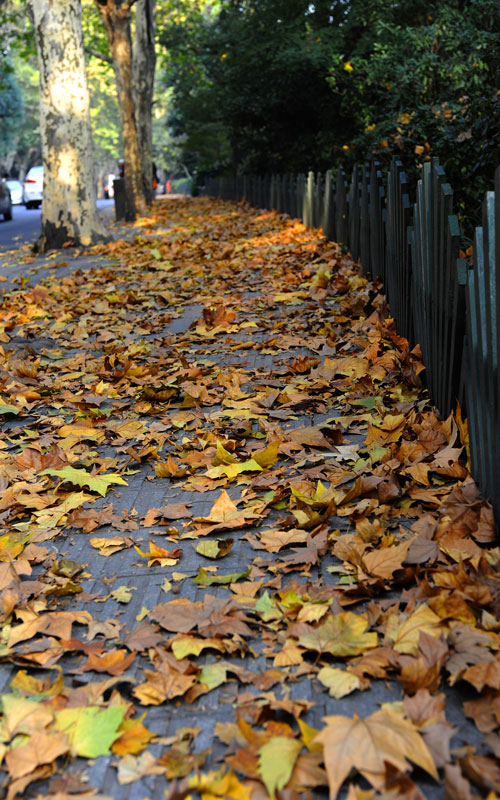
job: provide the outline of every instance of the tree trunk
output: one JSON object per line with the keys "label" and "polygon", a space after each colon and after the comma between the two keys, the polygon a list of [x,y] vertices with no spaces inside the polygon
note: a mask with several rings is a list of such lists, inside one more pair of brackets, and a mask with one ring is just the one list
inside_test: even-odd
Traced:
{"label": "tree trunk", "polygon": [[114,67],[120,116],[123,134],[126,188],[130,204],[130,214],[133,219],[136,212],[143,215],[148,211],[143,188],[140,150],[132,88],[132,52],[130,22],[130,9],[136,0],[95,0],[97,7],[104,22]]}
{"label": "tree trunk", "polygon": [[152,109],[154,90],[154,81],[156,60],[155,41],[155,20],[156,0],[138,0],[136,7],[136,19],[133,58],[134,98],[137,116],[138,132],[142,171],[142,179],[145,197],[148,205],[153,201],[152,178],[153,153],[152,148]]}
{"label": "tree trunk", "polygon": [[41,235],[36,248],[43,251],[70,243],[87,246],[109,238],[97,214],[91,129],[89,111],[89,103],[81,25],[81,0],[28,0],[28,8],[33,20],[37,47],[40,82],[40,123],[44,176]]}

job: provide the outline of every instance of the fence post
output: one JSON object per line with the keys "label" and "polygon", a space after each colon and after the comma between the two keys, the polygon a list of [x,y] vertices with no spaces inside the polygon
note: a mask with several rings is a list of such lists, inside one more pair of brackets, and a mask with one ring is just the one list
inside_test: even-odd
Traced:
{"label": "fence post", "polygon": [[360,250],[359,245],[360,223],[360,198],[359,175],[359,165],[354,164],[348,198],[348,243],[349,249],[353,257],[354,261],[358,261]]}
{"label": "fence post", "polygon": [[302,219],[303,213],[304,198],[305,186],[306,181],[305,176],[301,173],[299,173],[296,180],[296,191],[295,195],[296,203],[295,212],[294,216],[299,219]]}
{"label": "fence post", "polygon": [[317,172],[315,180],[315,184],[313,208],[313,228],[321,228],[322,212],[322,203],[324,195],[323,190],[323,177],[321,173]]}
{"label": "fence post", "polygon": [[370,258],[371,272],[373,277],[380,277],[385,283],[385,259],[384,255],[385,235],[385,224],[384,219],[385,215],[384,204],[385,194],[382,179],[382,174],[379,168],[379,162],[372,160],[370,170],[369,195],[370,243]]}
{"label": "fence post", "polygon": [[369,164],[360,165],[361,178],[360,197],[359,246],[359,255],[360,261],[364,274],[369,277],[373,276],[372,270],[370,244],[370,226],[369,203]]}
{"label": "fence post", "polygon": [[398,159],[394,158],[388,175],[385,225],[386,231],[385,274],[385,288],[388,296],[391,313],[397,323],[399,332],[412,343],[414,342],[413,327],[413,311],[411,290],[414,265],[412,256],[415,245],[415,232],[414,225],[410,227],[411,208],[406,179],[402,164]]}
{"label": "fence post", "polygon": [[304,225],[308,228],[313,227],[314,222],[313,218],[314,196],[314,185],[315,181],[313,172],[309,171],[308,173],[303,200],[302,220]]}
{"label": "fence post", "polygon": [[337,170],[337,175],[335,195],[335,238],[337,242],[348,245],[348,226],[347,205],[346,186],[345,173],[341,164]]}
{"label": "fence post", "polygon": [[327,240],[333,240],[335,236],[335,220],[332,171],[327,169],[324,179],[323,208],[321,221],[321,225],[324,235]]}

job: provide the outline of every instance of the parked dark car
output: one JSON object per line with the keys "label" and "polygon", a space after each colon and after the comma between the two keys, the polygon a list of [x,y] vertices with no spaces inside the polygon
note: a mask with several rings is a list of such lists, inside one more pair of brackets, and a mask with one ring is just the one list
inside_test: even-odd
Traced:
{"label": "parked dark car", "polygon": [[12,203],[10,191],[3,177],[0,181],[0,214],[3,214],[4,220],[12,220]]}

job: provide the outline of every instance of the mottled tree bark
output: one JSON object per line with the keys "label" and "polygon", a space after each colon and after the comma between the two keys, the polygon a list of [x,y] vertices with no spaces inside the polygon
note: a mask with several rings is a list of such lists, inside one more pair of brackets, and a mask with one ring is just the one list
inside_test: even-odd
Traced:
{"label": "mottled tree bark", "polygon": [[89,111],[89,103],[81,25],[81,0],[28,0],[28,9],[33,21],[36,39],[40,79],[40,121],[42,152],[44,168],[44,191],[42,209],[42,230],[37,245],[39,250],[44,251],[70,243],[87,246],[109,238],[97,214],[96,203],[92,139]]}
{"label": "mottled tree bark", "polygon": [[152,182],[152,166],[153,162],[152,141],[152,109],[154,90],[154,81],[156,60],[155,39],[155,20],[156,0],[137,0],[135,34],[133,56],[134,100],[136,109],[139,143],[141,158],[143,188],[147,203],[151,204],[153,199]]}
{"label": "mottled tree bark", "polygon": [[95,0],[97,7],[104,22],[114,67],[124,147],[125,175],[126,186],[130,204],[131,216],[135,218],[135,213],[145,214],[147,209],[142,180],[141,160],[132,85],[132,51],[130,21],[131,8],[136,0]]}

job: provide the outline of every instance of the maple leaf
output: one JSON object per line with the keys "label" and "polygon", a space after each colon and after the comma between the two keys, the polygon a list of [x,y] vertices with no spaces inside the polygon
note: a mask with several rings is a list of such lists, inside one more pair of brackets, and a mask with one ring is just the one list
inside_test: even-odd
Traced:
{"label": "maple leaf", "polygon": [[326,621],[314,628],[309,628],[308,632],[299,635],[297,644],[308,650],[313,650],[319,653],[328,653],[335,656],[350,656],[357,655],[377,646],[378,638],[376,633],[367,632],[368,622],[365,615],[357,615],[351,612],[341,612],[337,614],[330,614]]}
{"label": "maple leaf", "polygon": [[58,757],[68,752],[69,748],[68,740],[64,733],[39,731],[34,731],[25,744],[20,744],[5,754],[5,760],[11,778],[19,778],[33,772],[39,765],[51,763]]}
{"label": "maple leaf", "polygon": [[220,559],[227,555],[231,550],[234,543],[233,539],[224,539],[210,540],[202,542],[195,546],[196,552],[197,552],[207,558],[214,559]]}
{"label": "maple leaf", "polygon": [[99,549],[100,554],[104,556],[109,556],[133,545],[133,540],[128,537],[120,537],[102,538],[97,537],[89,539],[89,542],[93,547]]}
{"label": "maple leaf", "polygon": [[0,402],[0,414],[5,415],[9,414],[16,415],[21,414],[21,409],[13,405],[2,402]]}
{"label": "maple leaf", "polygon": [[218,478],[224,476],[231,480],[245,472],[259,472],[263,469],[259,463],[253,458],[246,460],[247,461],[220,465],[207,470],[206,475],[211,478]]}
{"label": "maple leaf", "polygon": [[70,424],[61,426],[58,430],[58,435],[66,439],[69,438],[75,442],[85,440],[89,440],[98,442],[102,442],[106,436],[105,430],[89,425],[83,424]]}
{"label": "maple leaf", "polygon": [[64,482],[68,482],[80,486],[87,486],[92,491],[96,492],[102,496],[106,495],[110,485],[117,484],[128,485],[126,481],[119,475],[110,473],[111,474],[92,475],[83,469],[77,469],[69,466],[59,469],[46,469],[39,474],[44,475],[49,475],[58,477]]}
{"label": "maple leaf", "polygon": [[132,598],[132,593],[131,588],[125,585],[123,585],[114,589],[110,594],[111,597],[119,603],[128,604]]}
{"label": "maple leaf", "polygon": [[120,785],[125,785],[136,781],[146,776],[153,775],[158,775],[164,773],[164,767],[158,763],[157,759],[148,751],[136,758],[133,753],[117,753],[123,756],[118,764],[118,781]]}
{"label": "maple leaf", "polygon": [[101,655],[90,652],[86,663],[74,671],[77,674],[82,674],[89,671],[104,672],[114,676],[121,675],[131,664],[136,656],[134,651],[127,655],[125,650],[114,649]]}
{"label": "maple leaf", "polygon": [[329,689],[329,694],[337,699],[339,699],[351,693],[361,687],[361,682],[358,676],[350,672],[332,667],[326,666],[319,671],[317,677],[320,682]]}
{"label": "maple leaf", "polygon": [[214,523],[228,522],[240,516],[241,513],[231,499],[226,491],[223,491],[212,507],[207,517],[196,518],[196,521],[200,521]]}
{"label": "maple leaf", "polygon": [[175,463],[170,454],[166,462],[157,462],[154,467],[157,477],[162,478],[178,478],[183,477],[188,474],[188,470]]}
{"label": "maple leaf", "polygon": [[447,624],[425,604],[422,604],[396,627],[390,635],[394,642],[394,649],[398,652],[416,654],[418,647],[418,643],[421,632],[426,632],[433,636],[439,637],[442,632],[447,630]]}
{"label": "maple leaf", "polygon": [[224,575],[218,575],[209,573],[203,568],[199,566],[198,574],[194,580],[194,582],[203,586],[220,585],[227,585],[238,581],[246,577],[250,574],[250,568],[243,572],[237,572]]}
{"label": "maple leaf", "polygon": [[193,636],[184,636],[173,641],[171,647],[176,659],[180,661],[190,655],[194,655],[198,656],[204,649],[215,649],[224,652],[225,648],[223,643],[220,639],[210,638],[205,638],[201,639]]}
{"label": "maple leaf", "polygon": [[189,779],[188,784],[190,788],[198,791],[204,800],[213,800],[231,798],[231,800],[250,800],[251,796],[251,791],[249,787],[242,784],[230,769],[225,773],[223,768],[217,772],[213,772],[203,775],[197,775]]}
{"label": "maple leaf", "polygon": [[[3,694],[1,697],[3,717],[1,727],[1,737],[2,741],[8,741],[18,734],[30,734],[35,731],[45,729],[53,720],[53,712],[32,699],[17,696],[14,694]],[[16,688],[14,681],[13,683],[12,688]]]}
{"label": "maple leaf", "polygon": [[302,747],[302,742],[282,736],[276,736],[270,738],[259,750],[259,774],[270,796],[274,799],[276,790],[280,790],[286,786],[290,778],[299,753]]}
{"label": "maple leaf", "polygon": [[111,744],[111,749],[114,754],[122,757],[126,755],[136,755],[144,750],[148,743],[154,739],[156,735],[147,729],[143,724],[145,714],[138,719],[124,719],[119,728],[119,737]]}
{"label": "maple leaf", "polygon": [[8,646],[12,647],[19,642],[30,639],[38,633],[42,633],[62,639],[66,640],[71,638],[71,631],[73,623],[88,624],[93,620],[91,616],[88,612],[82,611],[78,612],[54,611],[37,616],[11,628],[8,640]]}
{"label": "maple leaf", "polygon": [[356,713],[352,719],[344,716],[330,716],[325,718],[326,726],[313,740],[322,744],[330,791],[330,800],[335,800],[342,784],[353,768],[357,770],[375,787],[384,785],[385,761],[403,772],[408,770],[408,761],[412,761],[438,781],[438,774],[431,756],[417,728],[401,714],[388,708],[383,708],[363,720]]}
{"label": "maple leaf", "polygon": [[145,670],[146,682],[135,687],[133,691],[134,696],[144,705],[160,705],[166,700],[184,695],[196,682],[196,675],[187,675],[173,671],[167,674]]}
{"label": "maple leaf", "polygon": [[142,556],[148,559],[148,566],[150,567],[156,564],[160,566],[175,566],[179,558],[183,552],[180,548],[170,551],[156,545],[150,540],[148,552],[144,552],[137,546],[135,546],[135,550]]}
{"label": "maple leaf", "polygon": [[90,758],[95,758],[108,753],[112,744],[119,736],[118,730],[123,720],[126,708],[122,704],[103,709],[91,706],[85,707],[69,708],[56,712],[56,726],[60,732],[65,734],[74,755]]}

